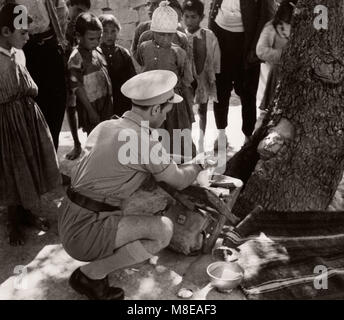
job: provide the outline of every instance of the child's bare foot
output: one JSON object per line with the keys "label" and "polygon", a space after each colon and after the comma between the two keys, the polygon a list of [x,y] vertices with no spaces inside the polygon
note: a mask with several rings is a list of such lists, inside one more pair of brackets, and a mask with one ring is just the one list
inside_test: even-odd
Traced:
{"label": "child's bare foot", "polygon": [[47,231],[50,229],[50,225],[49,221],[45,218],[38,216],[34,215],[31,211],[23,209],[21,209],[25,211],[24,212],[22,224],[29,227],[33,227],[39,230],[43,231]]}
{"label": "child's bare foot", "polygon": [[81,145],[75,145],[72,151],[67,154],[66,155],[66,159],[70,160],[74,160],[78,158],[80,155],[82,151]]}
{"label": "child's bare foot", "polygon": [[7,225],[7,228],[9,243],[12,246],[21,246],[25,244],[25,238],[24,233],[21,226],[17,225],[13,223],[9,222]]}

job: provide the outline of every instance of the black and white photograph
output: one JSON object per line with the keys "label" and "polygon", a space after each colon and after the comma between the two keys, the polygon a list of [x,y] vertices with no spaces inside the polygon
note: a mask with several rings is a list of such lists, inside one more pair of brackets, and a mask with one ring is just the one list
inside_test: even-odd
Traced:
{"label": "black and white photograph", "polygon": [[215,319],[225,300],[344,300],[344,0],[0,0],[0,300],[79,300],[122,301],[126,307],[116,310],[119,320],[199,315]]}

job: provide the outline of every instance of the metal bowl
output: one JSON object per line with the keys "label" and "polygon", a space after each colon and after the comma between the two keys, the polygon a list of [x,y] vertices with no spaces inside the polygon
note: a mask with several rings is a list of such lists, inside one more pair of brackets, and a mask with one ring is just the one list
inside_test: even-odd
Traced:
{"label": "metal bowl", "polygon": [[207,273],[210,280],[212,286],[216,288],[218,291],[227,293],[231,291],[235,288],[242,282],[244,275],[244,271],[237,262],[229,262],[219,261],[209,265],[207,268]]}

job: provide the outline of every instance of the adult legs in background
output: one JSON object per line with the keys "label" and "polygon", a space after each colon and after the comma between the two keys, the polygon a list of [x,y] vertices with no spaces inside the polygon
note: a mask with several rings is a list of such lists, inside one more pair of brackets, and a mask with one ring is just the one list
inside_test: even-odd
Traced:
{"label": "adult legs in background", "polygon": [[204,139],[206,130],[207,120],[207,115],[208,101],[207,103],[199,104],[198,109],[199,120],[200,126],[200,135],[198,143],[198,151],[200,152],[204,152]]}
{"label": "adult legs in background", "polygon": [[240,96],[242,104],[242,115],[243,123],[242,130],[247,139],[249,138],[253,133],[257,117],[257,110],[256,97],[259,83],[260,69],[260,63],[244,71],[243,83],[241,96]]}
{"label": "adult legs in background", "polygon": [[[240,97],[241,95],[241,91],[243,75],[244,47],[244,33],[234,33],[223,29],[217,26],[214,31],[218,39],[221,51],[221,71],[216,78],[217,94],[218,102],[214,104],[214,114],[217,127],[221,132],[228,126],[228,116],[229,102],[233,86]],[[215,143],[215,150],[216,148],[216,141]]]}
{"label": "adult legs in background", "polygon": [[24,49],[27,61],[27,67],[31,75],[38,87],[39,91],[38,95],[35,99],[41,110],[44,115],[52,136],[56,151],[58,148],[59,136],[63,122],[66,103],[66,93],[65,74],[64,57],[62,52],[58,47],[56,39],[53,38],[44,42],[43,44],[39,44],[31,39],[25,46]]}
{"label": "adult legs in background", "polygon": [[218,102],[214,102],[214,113],[216,125],[218,130],[226,129],[228,122],[228,118],[229,102],[233,85],[231,77],[226,72],[222,72],[216,75],[216,82]]}

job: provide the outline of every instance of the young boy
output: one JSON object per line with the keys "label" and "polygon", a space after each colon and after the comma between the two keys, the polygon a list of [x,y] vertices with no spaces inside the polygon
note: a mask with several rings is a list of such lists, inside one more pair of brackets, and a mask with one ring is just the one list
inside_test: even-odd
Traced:
{"label": "young boy", "polygon": [[[88,13],[82,13],[77,17],[75,29],[79,44],[73,51],[68,62],[68,67],[70,75],[70,87],[72,91],[71,102],[72,107],[78,105],[78,113],[81,127],[88,134],[102,121],[106,120],[112,117],[114,113],[112,98],[112,90],[111,81],[108,74],[106,61],[99,47],[103,29],[101,22],[94,14]],[[75,103],[78,98],[78,104]]]}
{"label": "young boy", "polygon": [[[141,36],[144,33],[150,30],[152,16],[154,11],[158,8],[160,3],[163,0],[150,0],[152,1],[147,1],[146,5],[148,8],[148,14],[151,20],[142,22],[138,25],[135,31],[131,49],[132,55],[136,60],[137,52],[138,48],[143,41],[147,41],[152,39],[151,35],[148,39],[147,36],[144,40],[140,40]],[[182,16],[182,9],[180,4],[178,0],[169,0],[169,6],[175,10],[178,15],[178,21],[180,21]],[[185,31],[182,25],[178,23],[178,32],[174,38],[175,41],[180,35],[179,32],[185,33]],[[186,49],[182,47],[184,50]]]}
{"label": "young boy", "polygon": [[[69,0],[69,22],[67,28],[66,34],[66,38],[68,42],[68,47],[66,51],[66,57],[67,62],[72,52],[73,48],[77,46],[77,38],[75,30],[75,23],[77,18],[79,14],[89,11],[91,6],[90,0]],[[68,85],[68,79],[67,81],[67,87],[68,91],[67,102],[67,117],[69,124],[74,143],[74,147],[72,151],[67,154],[66,157],[69,160],[74,160],[80,156],[82,150],[78,135],[78,119],[77,110],[76,106],[70,105],[73,104],[71,100],[72,93]]]}
{"label": "young boy", "polygon": [[109,74],[112,84],[114,109],[116,116],[122,116],[123,113],[131,109],[131,101],[122,94],[121,87],[126,81],[136,75],[136,73],[129,51],[121,46],[116,44],[117,36],[121,29],[120,24],[116,17],[110,14],[103,14],[99,18],[103,26],[103,34],[101,44],[101,49],[107,61]]}
{"label": "young boy", "polygon": [[195,96],[195,103],[199,105],[198,111],[200,119],[200,127],[199,152],[204,152],[204,136],[206,128],[207,114],[207,106],[210,98],[217,100],[216,87],[216,74],[220,72],[220,50],[217,38],[212,31],[209,30],[200,26],[201,23],[204,18],[204,3],[200,0],[188,0],[183,3],[183,17],[187,35],[192,53],[192,62],[194,81],[193,85]]}
{"label": "young boy", "polygon": [[[187,52],[177,45],[173,43],[173,39],[177,31],[178,25],[178,16],[175,10],[168,5],[168,1],[162,1],[159,6],[154,12],[152,17],[151,28],[153,39],[142,43],[139,47],[137,52],[138,62],[142,67],[143,71],[160,70],[168,70],[174,72],[177,76],[179,81],[175,89],[177,93],[183,96],[184,100],[168,114],[164,126],[164,128],[168,131],[170,139],[170,145],[163,145],[171,154],[194,157],[196,153],[196,149],[192,142],[191,131],[194,118],[191,106],[192,102],[191,84],[193,80],[191,65],[187,55]],[[179,140],[174,138],[174,133],[179,134],[174,129],[179,129],[184,130],[185,138],[183,143]]]}
{"label": "young boy", "polygon": [[[172,42],[175,44],[179,46],[187,52],[188,57],[190,57],[190,50],[187,38],[185,29],[182,25],[181,22],[183,14],[182,10],[182,6],[180,4],[177,0],[172,0],[174,1],[167,1],[169,2],[169,6],[174,9],[178,16],[178,23],[177,32],[174,34]],[[139,38],[137,48],[143,43],[143,42],[148,41],[153,39],[153,33],[150,29],[151,21],[149,21],[148,24],[148,30],[142,32]],[[137,50],[133,52],[133,58],[137,60],[138,59],[137,54]]]}

